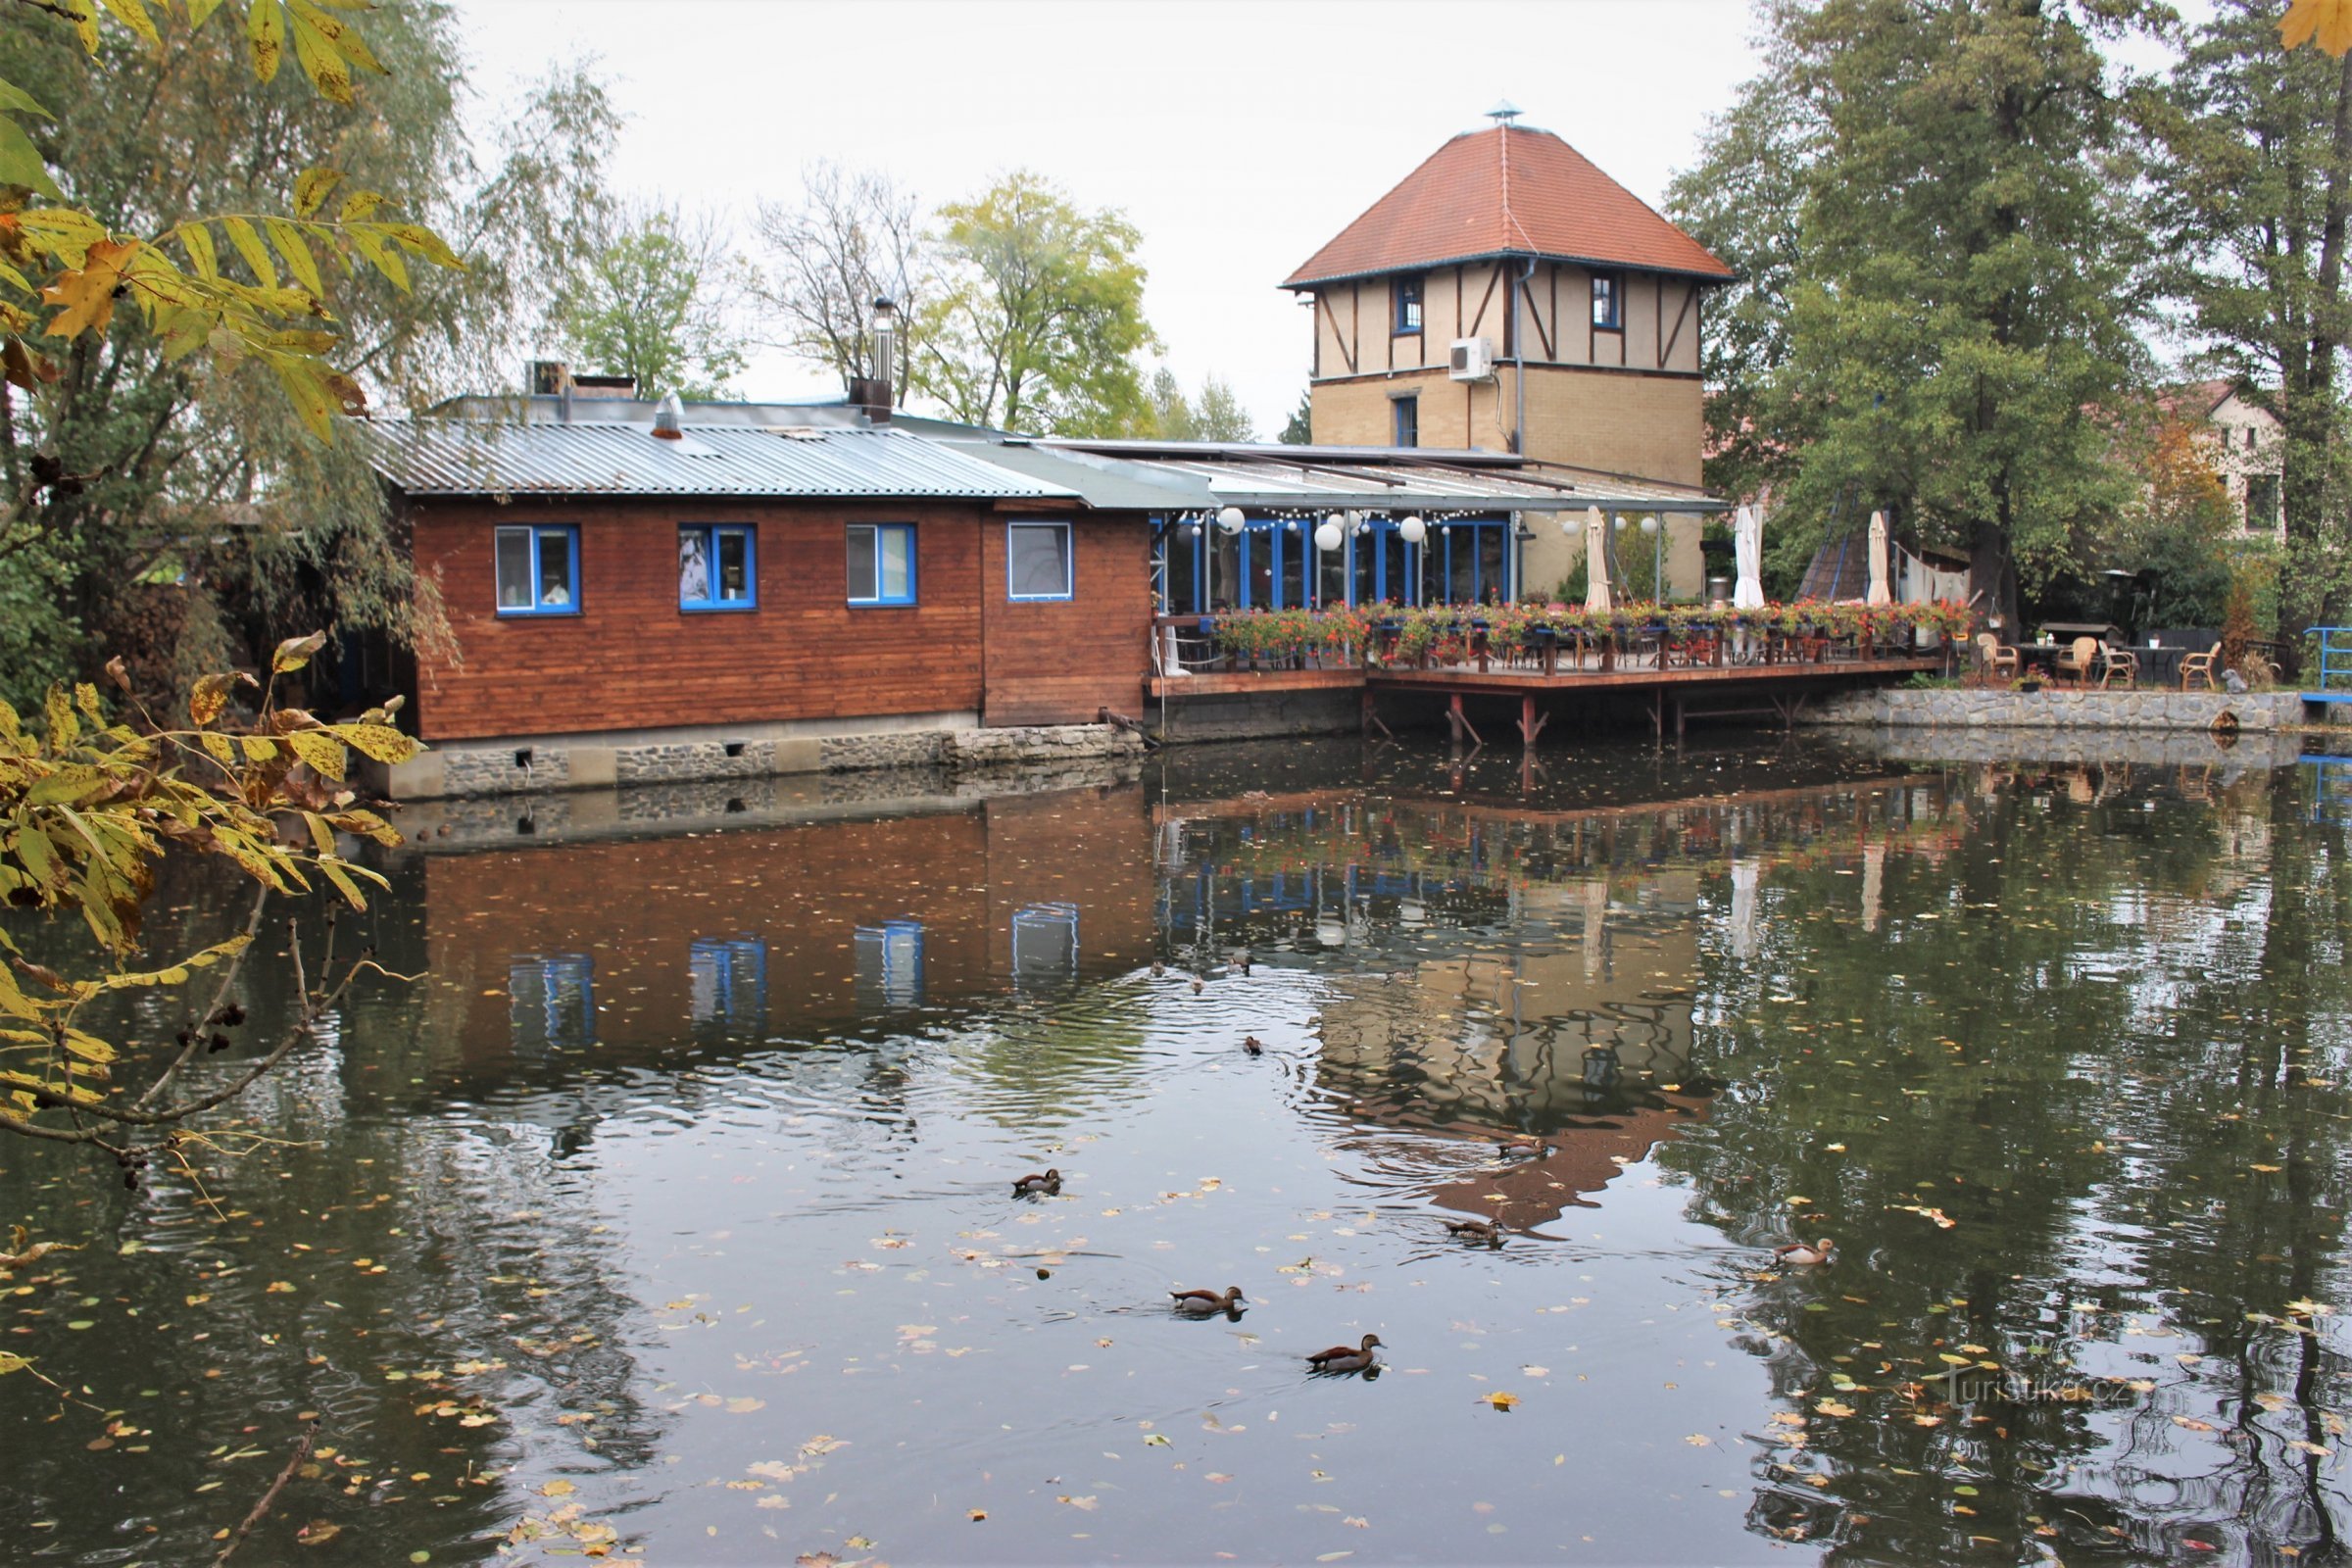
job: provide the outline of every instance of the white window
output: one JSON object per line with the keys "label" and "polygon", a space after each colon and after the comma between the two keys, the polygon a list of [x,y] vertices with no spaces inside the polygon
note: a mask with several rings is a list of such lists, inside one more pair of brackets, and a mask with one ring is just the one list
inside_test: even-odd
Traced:
{"label": "white window", "polygon": [[913,524],[849,524],[847,530],[848,602],[854,606],[910,606],[916,604],[915,536]]}
{"label": "white window", "polygon": [[503,526],[496,529],[494,549],[498,614],[503,615],[576,614],[579,602],[578,528],[569,524],[536,526]]}
{"label": "white window", "polygon": [[1056,521],[1014,521],[1007,525],[1007,564],[1008,597],[1015,601],[1070,600],[1073,596],[1071,525]]}

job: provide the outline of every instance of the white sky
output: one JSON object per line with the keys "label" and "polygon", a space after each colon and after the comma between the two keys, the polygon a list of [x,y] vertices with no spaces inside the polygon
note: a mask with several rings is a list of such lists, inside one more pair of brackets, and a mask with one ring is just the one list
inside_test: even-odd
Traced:
{"label": "white sky", "polygon": [[[1505,97],[1655,206],[1674,169],[1692,162],[1704,121],[1753,70],[1745,0],[1546,0],[1543,3],[888,3],[884,0],[462,0],[480,93],[493,106],[556,59],[596,57],[629,119],[611,171],[615,188],[730,214],[744,233],[759,199],[796,200],[802,166],[820,157],[886,171],[930,204],[977,193],[1000,172],[1026,166],[1056,179],[1084,206],[1121,208],[1144,235],[1148,314],[1188,390],[1212,371],[1235,386],[1266,439],[1278,432],[1304,387],[1311,349],[1307,315],[1274,285],[1438,147]],[[739,383],[755,399],[838,392],[830,375],[768,354]]]}

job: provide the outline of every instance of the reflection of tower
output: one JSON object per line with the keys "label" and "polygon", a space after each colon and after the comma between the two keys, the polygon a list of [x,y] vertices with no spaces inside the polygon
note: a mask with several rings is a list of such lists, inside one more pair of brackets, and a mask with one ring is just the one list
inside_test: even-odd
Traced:
{"label": "reflection of tower", "polygon": [[1732,895],[1730,921],[1730,936],[1733,956],[1741,961],[1754,958],[1758,950],[1758,936],[1756,922],[1756,900],[1759,882],[1760,863],[1755,857],[1742,857],[1734,860],[1731,867]]}
{"label": "reflection of tower", "polygon": [[1876,932],[1881,924],[1886,845],[1882,842],[1872,841],[1863,845],[1861,924],[1864,932]]}
{"label": "reflection of tower", "polygon": [[1583,927],[1584,971],[1588,981],[1607,978],[1607,942],[1606,919],[1609,898],[1609,890],[1606,877],[1589,880],[1582,889],[1584,912]]}

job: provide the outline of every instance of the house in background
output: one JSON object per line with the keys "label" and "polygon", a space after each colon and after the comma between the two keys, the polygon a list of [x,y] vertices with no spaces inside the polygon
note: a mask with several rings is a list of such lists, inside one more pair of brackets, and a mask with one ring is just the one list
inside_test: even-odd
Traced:
{"label": "house in background", "polygon": [[[1731,269],[1551,132],[1516,123],[1517,109],[1493,110],[1494,127],[1456,135],[1284,280],[1312,307],[1311,428],[1316,445],[1480,448],[1609,474],[1697,487],[1704,444],[1700,348],[1704,291],[1734,278]],[[1697,594],[1703,570],[1696,517],[1669,523],[1668,579],[1675,593]],[[1523,580],[1545,585],[1569,576],[1579,552],[1558,534],[1539,529],[1528,549]]]}
{"label": "house in background", "polygon": [[2166,413],[2199,425],[2198,448],[2227,490],[2244,536],[2285,541],[2281,484],[2284,431],[2277,416],[2248,399],[2239,383],[2230,379],[2213,379],[2175,386],[2159,394],[2158,403]]}

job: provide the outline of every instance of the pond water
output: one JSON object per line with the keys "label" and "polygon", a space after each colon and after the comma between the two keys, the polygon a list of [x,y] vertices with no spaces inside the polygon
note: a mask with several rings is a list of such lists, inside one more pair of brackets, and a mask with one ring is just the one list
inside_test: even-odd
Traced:
{"label": "pond water", "polygon": [[[897,807],[851,780],[740,796],[580,797],[423,811],[366,925],[387,969],[283,1073],[135,1191],[75,1155],[0,1146],[0,1221],[82,1246],[0,1281],[0,1341],[42,1373],[0,1379],[0,1538],[10,1561],[195,1564],[255,1505],[312,1419],[318,1445],[232,1561],[328,1564],[619,1558],[669,1564],[816,1562],[2341,1562],[2347,1524],[2343,1230],[2352,1139],[2352,878],[2335,772],[2195,744],[2057,762],[1899,758],[1774,736],[1678,753],[1599,746],[1544,760],[1330,743],[1195,750],[1077,788],[971,799],[933,779]],[[159,914],[159,946],[217,926],[227,890],[188,886]],[[1386,1347],[1376,1376],[1310,1376],[1305,1353],[1374,1332]],[[1166,1292],[1236,1285],[1247,1314],[1179,1319]],[[285,1014],[284,965],[251,971],[255,1034]],[[1828,1266],[1781,1264],[1776,1246],[1833,1237]],[[1500,1247],[1465,1246],[1446,1219],[1498,1220]],[[1013,1178],[1053,1166],[1059,1194],[1015,1199]],[[168,1008],[124,1026],[159,1040],[178,1025]]]}

